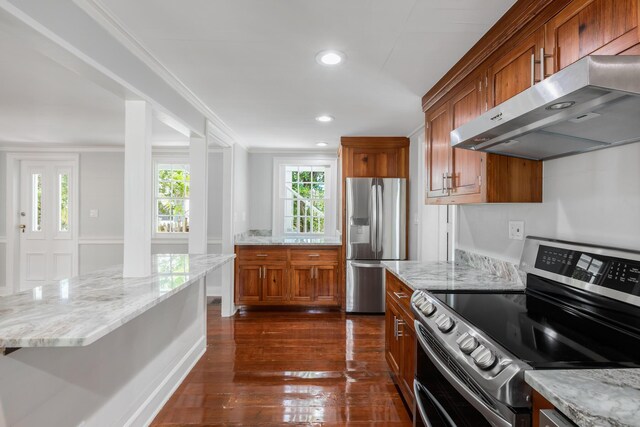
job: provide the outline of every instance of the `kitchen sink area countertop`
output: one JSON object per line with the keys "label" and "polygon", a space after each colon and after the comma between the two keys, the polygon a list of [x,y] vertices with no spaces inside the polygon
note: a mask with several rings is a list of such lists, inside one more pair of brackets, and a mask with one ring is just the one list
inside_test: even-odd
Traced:
{"label": "kitchen sink area countertop", "polygon": [[150,276],[138,278],[122,278],[122,266],[113,267],[39,286],[33,289],[0,298],[0,347],[8,348],[25,347],[72,347],[87,346],[149,310],[202,278],[211,271],[234,259],[235,255],[212,254],[208,255],[161,254],[152,256],[152,272]]}
{"label": "kitchen sink area countertop", "polygon": [[395,261],[384,261],[383,265],[393,274],[414,290],[429,290],[433,291],[446,290],[489,290],[512,291],[521,291],[525,289],[525,285],[518,279],[508,279],[500,277],[480,268],[463,263],[441,262]]}
{"label": "kitchen sink area countertop", "polygon": [[285,246],[289,245],[296,246],[302,246],[306,245],[313,246],[341,246],[341,239],[338,237],[300,237],[266,236],[261,236],[252,235],[248,236],[235,237],[235,245],[251,246],[252,245],[278,245]]}
{"label": "kitchen sink area countertop", "polygon": [[640,369],[588,369],[584,370],[534,370],[525,372],[525,381],[541,394],[566,416],[581,427],[637,427],[640,419]]}

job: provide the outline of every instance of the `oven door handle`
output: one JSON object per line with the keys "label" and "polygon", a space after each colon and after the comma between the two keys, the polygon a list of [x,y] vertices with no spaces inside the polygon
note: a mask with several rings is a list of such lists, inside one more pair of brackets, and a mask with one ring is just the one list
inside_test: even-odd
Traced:
{"label": "oven door handle", "polygon": [[494,426],[499,427],[513,427],[511,423],[498,414],[484,403],[461,382],[439,359],[429,347],[427,343],[423,337],[419,327],[422,326],[417,319],[415,323],[416,336],[421,346],[424,350],[431,361],[451,385]]}
{"label": "oven door handle", "polygon": [[420,398],[420,392],[426,394],[429,399],[449,424],[450,427],[458,427],[453,421],[437,399],[432,395],[428,389],[417,380],[414,379],[414,384],[413,386],[416,405],[422,419],[426,425],[426,427],[432,427],[423,404]]}

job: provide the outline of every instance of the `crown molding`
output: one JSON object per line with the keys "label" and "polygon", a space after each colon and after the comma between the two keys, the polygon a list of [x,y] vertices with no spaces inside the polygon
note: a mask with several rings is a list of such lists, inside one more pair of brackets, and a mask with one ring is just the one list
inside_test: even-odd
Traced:
{"label": "crown molding", "polygon": [[228,146],[239,143],[240,139],[230,127],[203,101],[153,55],[100,0],[73,0],[75,4],[83,10],[120,42],[134,55],[144,63],[207,118],[207,134],[211,132],[216,141],[222,141]]}
{"label": "crown molding", "polygon": [[315,149],[305,150],[301,149],[279,148],[257,147],[253,147],[246,150],[251,154],[283,154],[306,155],[321,155],[325,156],[329,155],[337,157],[337,149],[330,148],[322,150],[320,149]]}
{"label": "crown molding", "polygon": [[60,145],[48,143],[40,143],[38,144],[12,144],[0,145],[0,152],[4,152],[45,153],[49,152],[54,153],[70,153],[93,152],[124,152],[124,146],[108,145],[85,146],[81,145]]}

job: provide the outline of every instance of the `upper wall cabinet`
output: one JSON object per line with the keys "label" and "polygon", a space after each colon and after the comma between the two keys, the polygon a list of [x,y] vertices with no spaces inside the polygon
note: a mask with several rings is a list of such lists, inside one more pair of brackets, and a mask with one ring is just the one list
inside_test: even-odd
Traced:
{"label": "upper wall cabinet", "polygon": [[507,14],[424,97],[426,153],[425,195],[427,204],[542,202],[542,162],[450,148],[450,132],[481,114],[513,97],[565,67],[587,55],[640,54],[639,0],[519,0]]}
{"label": "upper wall cabinet", "polygon": [[541,71],[540,59],[544,46],[544,29],[540,28],[523,41],[512,50],[499,58],[488,66],[489,85],[488,92],[488,110],[531,87],[540,80]]}
{"label": "upper wall cabinet", "polygon": [[408,178],[409,144],[408,138],[402,137],[341,137],[341,155],[343,178],[350,177],[377,177],[381,178],[392,177],[401,177]]}
{"label": "upper wall cabinet", "polygon": [[637,46],[640,42],[640,35],[638,27],[638,16],[639,4],[638,0],[576,0],[571,3],[548,22],[545,27],[545,49],[553,60],[549,67],[555,73],[585,56],[593,54],[602,55],[635,54],[640,53]]}

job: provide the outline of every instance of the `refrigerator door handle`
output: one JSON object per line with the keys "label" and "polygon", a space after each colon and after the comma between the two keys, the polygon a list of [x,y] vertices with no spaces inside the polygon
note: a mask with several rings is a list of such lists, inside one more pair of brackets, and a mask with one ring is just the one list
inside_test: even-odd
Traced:
{"label": "refrigerator door handle", "polygon": [[378,221],[377,214],[378,206],[376,185],[372,185],[370,193],[370,204],[369,208],[370,212],[370,243],[372,252],[377,253],[377,225]]}
{"label": "refrigerator door handle", "polygon": [[[383,222],[384,224],[382,208],[383,204],[383,198],[382,185],[378,184],[377,183],[376,188],[377,213],[376,216],[377,223],[376,230],[376,252],[382,252],[384,248],[382,240],[383,236]],[[377,258],[382,258],[380,254]]]}

